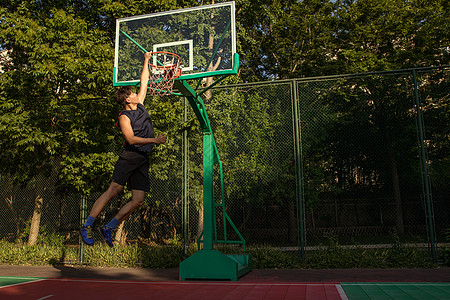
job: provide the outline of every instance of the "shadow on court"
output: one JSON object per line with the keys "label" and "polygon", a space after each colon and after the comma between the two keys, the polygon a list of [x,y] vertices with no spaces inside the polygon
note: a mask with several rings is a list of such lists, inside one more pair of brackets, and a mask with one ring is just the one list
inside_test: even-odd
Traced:
{"label": "shadow on court", "polygon": [[[444,268],[422,269],[326,269],[322,270],[314,269],[255,269],[250,272],[239,279],[239,282],[450,282],[450,268],[446,267]],[[104,268],[60,265],[48,266],[26,266],[0,265],[0,276],[19,276],[55,278],[90,279],[113,280],[142,281],[178,281],[178,269],[156,269],[134,268]]]}

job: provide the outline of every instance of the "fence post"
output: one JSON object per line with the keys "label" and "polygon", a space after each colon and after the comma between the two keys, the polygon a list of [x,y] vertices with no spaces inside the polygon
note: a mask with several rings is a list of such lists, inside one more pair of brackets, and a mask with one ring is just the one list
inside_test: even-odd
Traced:
{"label": "fence post", "polygon": [[427,231],[428,231],[431,248],[432,260],[436,263],[437,261],[435,245],[434,218],[429,180],[427,164],[427,151],[425,143],[424,126],[424,122],[418,89],[417,78],[417,73],[415,69],[412,70],[413,75],[414,93],[414,101],[416,108],[417,112],[416,117],[417,115],[418,136],[420,148],[420,158],[422,173],[422,179],[424,191],[426,212]]}
{"label": "fence post", "polygon": [[305,258],[304,224],[303,189],[303,178],[302,165],[301,142],[301,133],[299,111],[298,82],[295,80],[291,81],[292,100],[293,122],[294,142],[295,160],[296,166],[295,170],[297,183],[296,186],[297,214],[297,234],[298,244],[300,244],[300,252],[301,258]]}
{"label": "fence post", "polygon": [[[182,143],[183,151],[183,176],[182,193],[183,209],[182,214],[183,222],[182,226],[183,230],[183,239],[184,255],[188,255],[189,235],[188,237],[189,211],[189,206],[188,201],[189,197],[188,186],[188,160],[189,162],[188,153],[188,133],[186,127],[183,131]],[[184,108],[183,123],[187,122],[187,118],[188,104],[187,99],[188,98],[184,97]]]}
{"label": "fence post", "polygon": [[[87,211],[86,202],[86,195],[84,194],[82,194],[81,199],[80,221],[80,225],[79,227],[83,226],[86,220],[86,209]],[[81,235],[79,238],[80,253],[79,254],[79,263],[80,265],[84,264],[84,243],[82,242]]]}

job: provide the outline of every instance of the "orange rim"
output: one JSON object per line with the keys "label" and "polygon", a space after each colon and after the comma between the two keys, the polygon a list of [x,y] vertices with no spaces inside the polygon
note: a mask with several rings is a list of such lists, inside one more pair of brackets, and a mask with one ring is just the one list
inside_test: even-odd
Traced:
{"label": "orange rim", "polygon": [[[172,65],[164,66],[158,66],[153,64],[149,64],[152,68],[157,69],[174,69],[177,65],[178,67],[179,62],[176,63]],[[155,51],[157,52],[152,52],[150,53],[152,56],[158,54],[167,54],[178,58],[178,62],[180,60],[180,56],[176,54],[171,52],[161,51]]]}

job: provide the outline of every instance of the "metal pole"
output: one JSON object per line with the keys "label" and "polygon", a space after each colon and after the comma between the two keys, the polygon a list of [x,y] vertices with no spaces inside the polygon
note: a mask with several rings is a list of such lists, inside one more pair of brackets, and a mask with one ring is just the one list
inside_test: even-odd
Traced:
{"label": "metal pole", "polygon": [[423,180],[425,199],[427,227],[430,241],[432,258],[433,262],[437,262],[435,242],[434,223],[433,211],[432,206],[432,200],[428,173],[427,162],[427,151],[425,143],[424,126],[424,122],[418,89],[417,78],[417,74],[416,70],[413,70],[414,96],[414,101],[416,106],[417,114],[418,135],[419,139],[420,149],[420,154],[421,166],[423,173]]}
{"label": "metal pole", "polygon": [[[86,204],[86,196],[84,193],[81,197],[81,201],[80,220],[80,227],[83,226],[86,220],[86,209],[87,211]],[[79,242],[80,248],[79,258],[79,262],[81,265],[84,264],[84,244],[81,239],[81,237],[80,235]]]}
{"label": "metal pole", "polygon": [[144,53],[149,52],[144,48],[132,38],[126,33],[122,30],[120,30],[121,33],[125,35],[128,39],[141,49]]}
{"label": "metal pole", "polygon": [[303,194],[302,190],[303,188],[302,177],[302,171],[301,164],[302,166],[301,155],[301,139],[299,111],[298,85],[297,81],[293,80],[291,85],[292,93],[292,101],[294,136],[294,145],[296,168],[297,187],[296,191],[297,205],[297,233],[298,244],[300,244],[301,251],[300,252],[301,258],[305,258],[304,224],[303,214],[304,215],[302,196]]}
{"label": "metal pole", "polygon": [[[189,215],[189,207],[188,201],[189,197],[188,184],[188,138],[187,129],[184,129],[183,134],[183,189],[182,193],[183,197],[183,235],[184,253],[186,256],[188,252],[189,236],[188,238]],[[184,97],[184,114],[183,121],[187,123],[187,114],[188,106],[187,102],[188,102],[186,97]]]}

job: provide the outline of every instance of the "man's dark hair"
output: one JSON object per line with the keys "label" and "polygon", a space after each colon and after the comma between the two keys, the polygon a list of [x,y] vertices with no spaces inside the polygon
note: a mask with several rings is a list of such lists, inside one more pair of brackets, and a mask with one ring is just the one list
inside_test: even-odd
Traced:
{"label": "man's dark hair", "polygon": [[122,86],[117,90],[115,94],[115,98],[116,102],[122,105],[125,105],[126,99],[132,92],[132,86]]}

